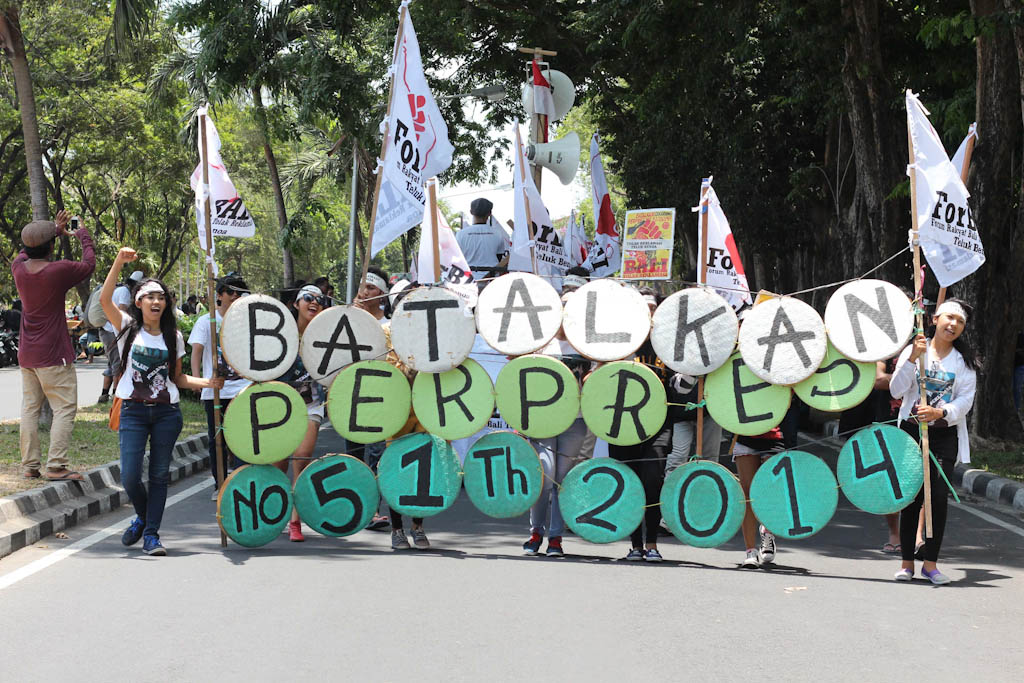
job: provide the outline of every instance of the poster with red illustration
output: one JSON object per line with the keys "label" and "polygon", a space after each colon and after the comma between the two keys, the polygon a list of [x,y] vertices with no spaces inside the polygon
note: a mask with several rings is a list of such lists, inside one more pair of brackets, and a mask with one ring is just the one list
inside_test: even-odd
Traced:
{"label": "poster with red illustration", "polygon": [[625,279],[642,280],[670,280],[673,248],[674,226],[676,209],[671,208],[627,210],[622,248],[623,257],[621,277]]}

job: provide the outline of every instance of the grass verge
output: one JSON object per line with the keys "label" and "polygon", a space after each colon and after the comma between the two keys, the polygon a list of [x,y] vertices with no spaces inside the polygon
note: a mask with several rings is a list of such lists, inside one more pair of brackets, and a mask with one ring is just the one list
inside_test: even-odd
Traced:
{"label": "grass verge", "polygon": [[1024,483],[1024,447],[1008,450],[972,449],[970,467],[986,470],[998,476]]}

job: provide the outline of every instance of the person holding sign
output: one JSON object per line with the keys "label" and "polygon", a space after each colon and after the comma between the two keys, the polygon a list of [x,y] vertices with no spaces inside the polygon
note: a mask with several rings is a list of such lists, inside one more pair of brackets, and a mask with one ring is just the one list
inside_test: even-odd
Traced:
{"label": "person holding sign", "polygon": [[[970,449],[967,428],[967,417],[975,398],[977,360],[973,351],[962,338],[971,308],[961,300],[951,299],[938,306],[933,317],[934,333],[930,340],[920,333],[900,355],[890,382],[890,394],[900,400],[899,425],[916,440],[920,440],[920,423],[926,422],[930,452],[940,465],[930,467],[931,499],[933,535],[925,540],[922,574],[936,585],[948,584],[951,580],[937,569],[937,562],[943,538],[948,508],[947,496],[949,491],[946,482],[951,482],[956,462],[970,462]],[[896,581],[911,581],[914,573],[914,543],[925,493],[923,488],[915,500],[900,512],[900,530],[902,566],[895,576]],[[924,359],[927,405],[920,405],[918,361],[923,355]]]}
{"label": "person holding sign", "polygon": [[[116,385],[115,396],[122,400],[119,416],[120,463],[122,483],[131,500],[137,516],[122,535],[122,543],[129,547],[143,538],[143,551],[151,555],[167,555],[159,539],[159,532],[166,501],[172,451],[184,424],[179,404],[179,388],[197,390],[223,387],[224,379],[220,377],[204,379],[182,374],[181,359],[185,355],[184,340],[176,325],[172,294],[163,283],[155,279],[144,279],[134,287],[131,293],[133,304],[127,314],[113,303],[113,294],[122,265],[137,260],[137,252],[129,247],[121,247],[100,292],[100,303],[115,329],[123,371]],[[142,466],[148,440],[149,446],[148,492],[141,482]]]}
{"label": "person holding sign", "polygon": [[751,483],[763,462],[783,448],[783,437],[780,427],[775,427],[768,432],[754,436],[738,436],[733,449],[733,456],[742,489],[747,500],[746,511],[741,527],[747,554],[740,567],[756,568],[764,564],[773,564],[777,548],[774,535],[759,523],[753,511],[749,500]]}

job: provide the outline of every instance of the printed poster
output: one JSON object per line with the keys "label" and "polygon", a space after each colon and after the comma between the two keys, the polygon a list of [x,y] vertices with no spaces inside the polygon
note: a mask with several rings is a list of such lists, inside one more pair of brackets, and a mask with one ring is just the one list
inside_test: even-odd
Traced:
{"label": "printed poster", "polygon": [[674,238],[674,226],[676,209],[671,208],[627,210],[622,247],[623,258],[621,275],[623,279],[644,280],[670,280]]}

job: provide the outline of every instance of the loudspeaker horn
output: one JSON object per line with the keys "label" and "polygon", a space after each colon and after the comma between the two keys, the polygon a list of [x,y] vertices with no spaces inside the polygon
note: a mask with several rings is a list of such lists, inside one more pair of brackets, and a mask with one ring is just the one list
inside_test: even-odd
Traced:
{"label": "loudspeaker horn", "polygon": [[[542,72],[548,80],[551,85],[556,114],[549,123],[559,121],[569,112],[575,102],[575,90],[574,85],[567,75],[562,72],[555,70],[546,71],[542,67]],[[522,96],[522,103],[527,113],[533,112],[533,86],[532,79],[523,85]]]}
{"label": "loudspeaker horn", "polygon": [[569,184],[576,174],[580,161],[580,141],[577,133],[572,132],[564,137],[552,142],[533,145],[528,145],[526,154],[529,161],[546,168],[555,173],[563,185]]}

